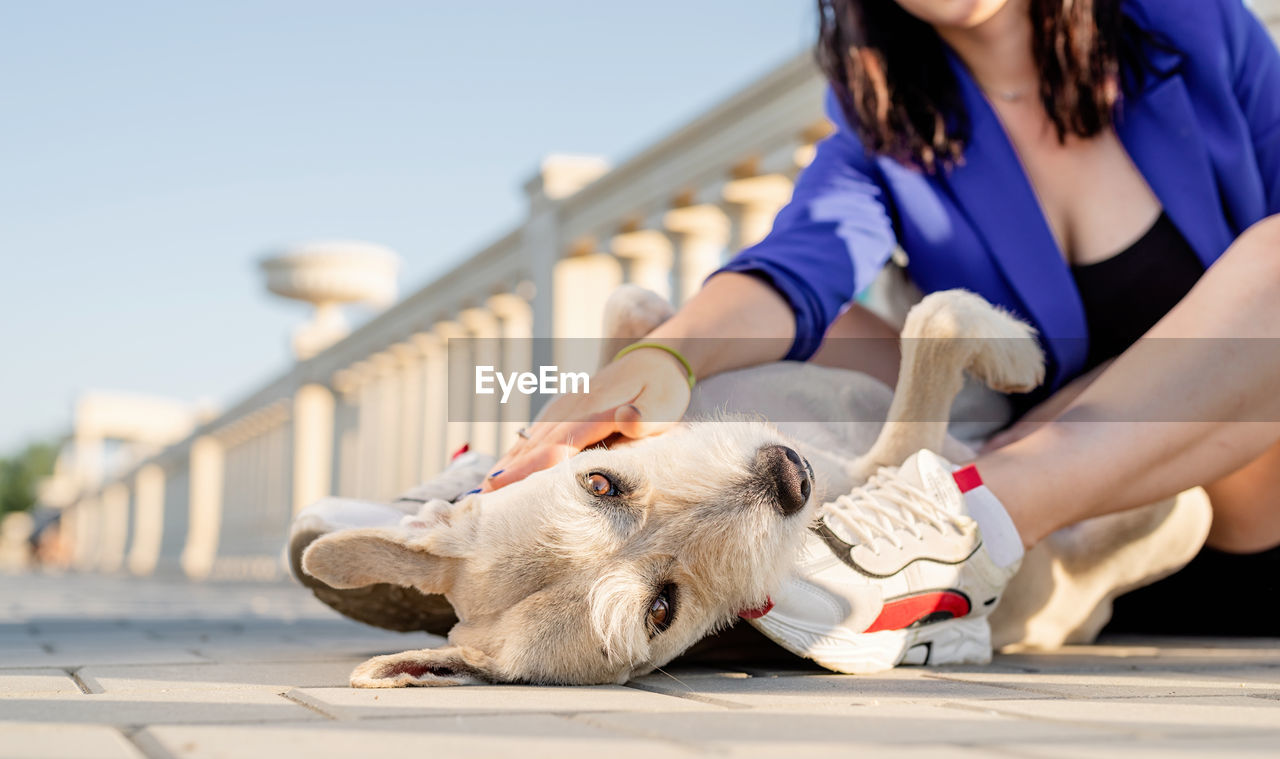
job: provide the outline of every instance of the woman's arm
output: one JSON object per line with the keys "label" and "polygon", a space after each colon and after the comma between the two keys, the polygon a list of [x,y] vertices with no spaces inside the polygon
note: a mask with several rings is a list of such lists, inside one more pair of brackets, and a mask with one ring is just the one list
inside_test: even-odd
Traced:
{"label": "woman's arm", "polygon": [[[690,391],[685,368],[672,354],[656,349],[639,349],[626,354],[592,377],[590,394],[558,396],[539,416],[539,422],[531,426],[528,439],[518,441],[496,466],[499,473],[486,481],[485,490],[496,489],[549,466],[615,433],[636,439],[661,432],[680,420],[689,403]],[[786,301],[771,286],[752,276],[724,271],[712,277],[689,302],[645,339],[675,348],[689,361],[696,377],[703,378],[725,371],[779,360],[791,348],[796,320]]]}
{"label": "woman's arm", "polygon": [[[837,125],[837,132],[821,142],[811,165],[799,175],[791,202],[778,214],[772,231],[763,241],[739,253],[669,320],[646,338],[680,351],[700,379],[726,371],[782,359],[806,360],[816,351],[828,326],[858,291],[871,283],[897,243],[879,185],[872,178],[877,169],[844,119],[834,97],[828,97],[828,114]],[[485,488],[502,487],[615,434],[635,438],[662,432],[684,415],[690,394],[685,369],[670,353],[655,348],[632,351],[591,377],[591,394],[559,397],[547,406],[528,434],[505,455]]]}

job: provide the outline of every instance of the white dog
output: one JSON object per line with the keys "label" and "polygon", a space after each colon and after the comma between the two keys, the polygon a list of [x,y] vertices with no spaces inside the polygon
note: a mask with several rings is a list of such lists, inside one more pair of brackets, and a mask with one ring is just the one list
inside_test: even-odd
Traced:
{"label": "white dog", "polygon": [[[932,448],[955,462],[972,458],[974,452],[946,434],[946,421],[967,370],[995,390],[1026,390],[1042,379],[1041,357],[1029,328],[969,293],[952,291],[930,295],[913,308],[903,329],[902,367],[896,393],[868,375],[787,362],[727,373],[699,383],[683,423],[661,436],[591,449],[494,493],[457,495],[483,478],[487,465],[464,460],[443,478],[389,506],[330,499],[303,513],[295,524],[290,550],[296,572],[322,599],[351,616],[395,629],[440,629],[456,618],[445,647],[377,657],[356,668],[351,681],[357,688],[502,682],[583,684],[623,682],[664,664],[741,613],[763,606],[782,583],[821,503],[847,492],[884,465],[896,465],[916,449]],[[1115,594],[1168,573],[1194,555],[1207,530],[1207,505],[1185,500],[1093,521],[1056,535],[1028,556],[993,618],[995,644],[1049,646],[1097,634]],[[605,331],[620,344],[639,338],[669,314],[669,308],[647,292],[625,287],[610,300]]]}

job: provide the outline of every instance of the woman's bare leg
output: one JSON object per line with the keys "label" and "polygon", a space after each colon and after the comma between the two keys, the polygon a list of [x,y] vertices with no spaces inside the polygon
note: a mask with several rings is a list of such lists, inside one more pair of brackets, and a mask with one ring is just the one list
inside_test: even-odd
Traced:
{"label": "woman's bare leg", "polygon": [[1207,541],[1208,545],[1219,550],[1234,553],[1253,553],[1265,550],[1280,544],[1280,444],[1276,444],[1244,467],[1206,486],[1214,514],[1214,519]]}
{"label": "woman's bare leg", "polygon": [[1253,490],[1274,481],[1278,456],[1262,457],[1280,441],[1280,232],[1280,217],[1272,217],[1252,227],[1209,269],[1194,289],[1137,344],[1120,357],[1072,402],[1058,419],[1010,445],[979,457],[977,465],[985,481],[1006,506],[1026,545],[1033,545],[1054,530],[1083,519],[1156,501],[1192,486],[1209,484],[1225,498],[1217,532],[1222,547],[1240,545],[1231,521],[1249,520],[1273,530],[1271,535],[1255,533],[1260,542],[1280,542],[1280,517],[1275,516],[1276,499]]}

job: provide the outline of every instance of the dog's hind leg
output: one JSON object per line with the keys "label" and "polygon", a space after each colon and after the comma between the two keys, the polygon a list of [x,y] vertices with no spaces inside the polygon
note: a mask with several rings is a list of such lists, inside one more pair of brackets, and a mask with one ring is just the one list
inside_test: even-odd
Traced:
{"label": "dog's hind leg", "polygon": [[630,284],[624,284],[616,289],[610,296],[605,305],[602,329],[603,341],[600,357],[600,365],[608,364],[619,350],[640,339],[671,317],[675,310],[668,301],[652,291]]}
{"label": "dog's hind leg", "polygon": [[1187,564],[1203,546],[1212,518],[1212,509],[1205,491],[1195,488],[1155,504],[1091,519],[1055,532],[1028,553],[991,618],[993,647],[1021,649],[1054,649],[1066,644],[1091,643],[1110,618],[1113,600],[1121,594],[1159,580]]}
{"label": "dog's hind leg", "polygon": [[897,465],[922,447],[941,452],[953,403],[963,384],[966,369],[994,389],[1007,392],[1031,390],[1043,380],[1043,358],[1034,339],[1033,329],[971,293],[958,289],[929,294],[908,313],[902,334],[899,378],[884,427],[870,450],[854,462],[852,475],[860,482],[870,477],[880,467]]}

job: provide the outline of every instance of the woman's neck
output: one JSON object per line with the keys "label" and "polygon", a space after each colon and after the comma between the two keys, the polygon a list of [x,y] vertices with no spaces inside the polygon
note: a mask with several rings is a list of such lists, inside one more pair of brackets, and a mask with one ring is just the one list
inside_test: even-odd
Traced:
{"label": "woman's neck", "polygon": [[966,65],[980,87],[989,92],[1006,94],[1034,92],[1038,89],[1040,75],[1034,58],[1029,0],[1010,0],[990,18],[972,27],[936,27],[938,34],[955,52]]}

